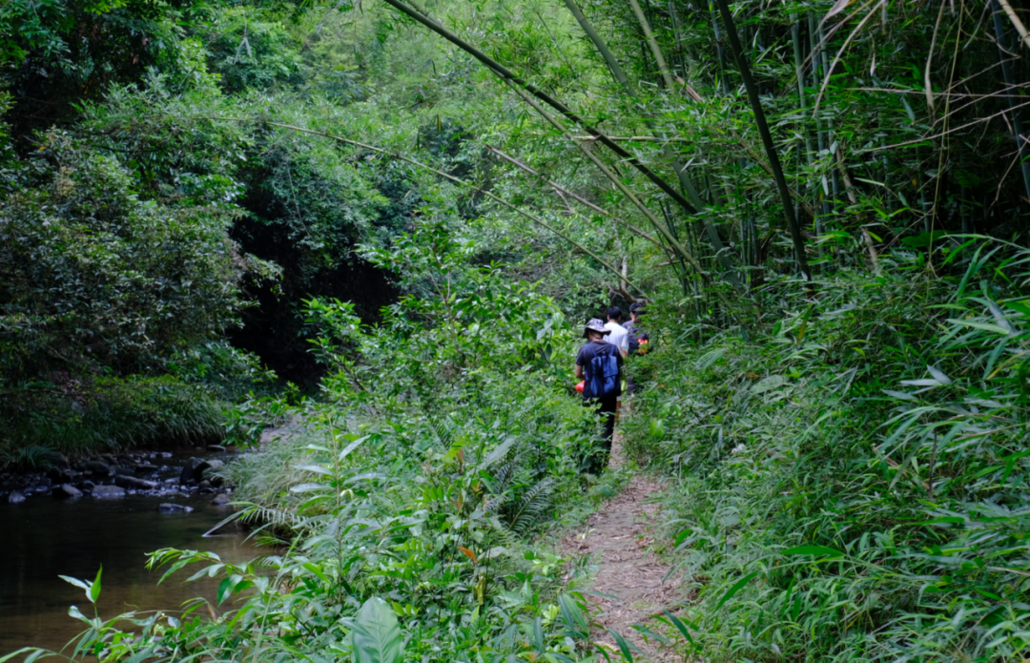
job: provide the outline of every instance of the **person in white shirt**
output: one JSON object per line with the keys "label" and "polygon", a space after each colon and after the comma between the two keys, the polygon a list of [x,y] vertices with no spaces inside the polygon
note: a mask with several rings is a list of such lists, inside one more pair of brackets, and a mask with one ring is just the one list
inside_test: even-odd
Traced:
{"label": "person in white shirt", "polygon": [[617,306],[613,306],[608,308],[606,313],[608,322],[604,325],[611,332],[607,335],[606,340],[609,344],[615,345],[619,348],[621,356],[624,358],[628,357],[628,351],[629,335],[627,330],[621,325],[622,317],[622,310]]}

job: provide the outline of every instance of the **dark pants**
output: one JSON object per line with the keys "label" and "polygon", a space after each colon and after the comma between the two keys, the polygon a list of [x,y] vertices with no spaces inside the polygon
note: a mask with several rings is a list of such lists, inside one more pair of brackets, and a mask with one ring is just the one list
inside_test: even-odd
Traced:
{"label": "dark pants", "polygon": [[612,395],[598,399],[584,400],[584,406],[594,408],[598,415],[603,416],[603,434],[588,464],[588,471],[598,475],[607,467],[611,450],[614,431],[616,409],[618,396]]}

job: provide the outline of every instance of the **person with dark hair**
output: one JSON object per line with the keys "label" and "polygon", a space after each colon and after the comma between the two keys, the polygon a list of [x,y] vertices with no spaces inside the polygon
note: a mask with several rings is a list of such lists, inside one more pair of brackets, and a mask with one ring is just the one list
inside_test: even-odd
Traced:
{"label": "person with dark hair", "polygon": [[612,332],[598,319],[592,319],[585,325],[583,337],[588,341],[579,350],[575,364],[575,376],[584,381],[582,394],[584,406],[595,408],[597,413],[604,417],[604,431],[599,450],[591,456],[590,472],[597,475],[606,467],[610,454],[614,430],[617,401],[621,391],[623,356],[616,346],[606,342],[606,337]]}
{"label": "person with dark hair", "polygon": [[649,349],[648,347],[650,339],[648,333],[640,328],[642,321],[642,317],[647,314],[643,304],[639,302],[633,302],[629,308],[631,320],[622,324],[628,333],[627,345],[628,349],[628,355],[639,354],[646,354]]}
{"label": "person with dark hair", "polygon": [[610,333],[606,340],[609,343],[616,346],[619,350],[622,357],[625,358],[628,356],[628,333],[621,324],[623,315],[621,309],[617,306],[613,306],[607,309],[606,314],[608,322],[604,326]]}
{"label": "person with dark hair", "polygon": [[[642,318],[646,313],[643,303],[633,302],[629,308],[631,319],[622,325],[627,331],[627,340],[628,356],[647,354],[649,348],[649,335],[639,327]],[[627,393],[633,394],[639,385],[628,375],[627,380]]]}

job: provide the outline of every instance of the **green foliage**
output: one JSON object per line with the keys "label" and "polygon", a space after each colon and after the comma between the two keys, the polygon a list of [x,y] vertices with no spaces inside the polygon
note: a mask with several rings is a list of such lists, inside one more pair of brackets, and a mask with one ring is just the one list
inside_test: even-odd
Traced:
{"label": "green foliage", "polygon": [[43,449],[81,452],[130,448],[139,445],[171,445],[221,440],[223,433],[223,415],[219,404],[204,387],[186,384],[172,377],[77,378],[67,373],[53,373],[50,381],[34,381],[6,387],[0,400],[0,444],[5,461],[18,465],[32,464],[26,459],[37,457]]}
{"label": "green foliage", "polygon": [[21,472],[38,472],[46,470],[57,465],[64,458],[60,453],[49,447],[37,444],[4,449],[0,450],[0,466]]}
{"label": "green foliage", "polygon": [[204,42],[206,46],[211,70],[219,75],[222,86],[227,93],[235,93],[250,89],[265,89],[278,85],[294,85],[300,82],[300,62],[296,47],[283,24],[267,16],[260,10],[252,6],[231,6],[215,8]]}
{"label": "green foliage", "polygon": [[209,338],[233,323],[243,302],[237,285],[249,266],[224,231],[229,212],[214,207],[178,208],[143,202],[135,195],[128,173],[115,162],[60,134],[49,134],[37,157],[40,188],[6,196],[0,218],[0,260],[3,278],[0,288],[0,364],[7,379],[53,366],[92,371],[104,366],[123,373],[160,366],[166,355],[182,347]]}
{"label": "green foliage", "polygon": [[644,396],[645,417],[633,430],[632,447],[641,456],[662,457],[681,481],[667,504],[675,516],[670,525],[680,570],[700,595],[686,614],[701,628],[694,633],[707,657],[730,660],[786,657],[807,660],[1010,660],[1025,650],[1026,578],[1020,571],[1030,558],[1023,496],[1028,467],[1025,448],[1027,332],[1022,290],[1028,257],[1026,249],[978,240],[966,251],[939,250],[941,270],[963,267],[949,279],[922,273],[918,254],[894,254],[897,266],[873,283],[845,272],[819,283],[820,298],[789,305],[767,336],[750,345],[729,334],[708,335],[689,328],[648,358],[654,380]]}
{"label": "green foliage", "polygon": [[355,663],[399,663],[403,659],[404,639],[395,612],[386,602],[376,596],[367,600],[358,612],[353,624],[352,637],[352,652]]}
{"label": "green foliage", "polygon": [[564,562],[530,541],[601,495],[585,489],[597,483],[579,470],[597,443],[595,415],[572,392],[569,370],[551,363],[545,348],[571,349],[576,339],[553,303],[523,284],[512,286],[493,268],[474,265],[477,245],[465,236],[430,224],[400,238],[392,254],[366,247],[376,260],[389,260],[400,281],[419,285],[426,294],[408,294],[378,326],[361,325],[350,304],[310,300],[308,322],[318,356],[333,371],[323,383],[324,399],[303,401],[290,411],[276,401],[285,436],[256,454],[246,454],[227,469],[242,520],[288,548],[257,563],[226,565],[209,553],[168,549],[152,553],[151,566],[168,566],[167,576],[193,563],[203,565],[194,575],[221,579],[215,601],[195,600],[183,614],[124,615],[105,622],[97,617],[77,646],[106,662],[133,657],[161,662],[197,656],[231,661],[301,658],[379,661],[480,659],[495,662],[532,652],[551,661],[583,659],[574,637],[586,640],[589,629],[583,596],[563,591]]}

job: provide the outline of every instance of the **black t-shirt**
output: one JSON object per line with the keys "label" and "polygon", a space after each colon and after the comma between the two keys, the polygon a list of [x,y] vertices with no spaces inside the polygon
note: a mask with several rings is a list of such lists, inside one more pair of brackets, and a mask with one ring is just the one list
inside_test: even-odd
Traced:
{"label": "black t-shirt", "polygon": [[[614,354],[621,373],[624,361],[620,351],[616,346],[606,342],[590,341],[581,347],[577,355],[576,364],[584,368],[584,379],[589,383],[593,376],[590,373],[590,362],[596,356],[601,355]],[[588,397],[584,392],[584,398]]]}

